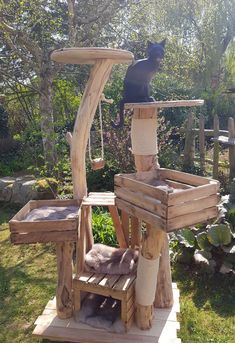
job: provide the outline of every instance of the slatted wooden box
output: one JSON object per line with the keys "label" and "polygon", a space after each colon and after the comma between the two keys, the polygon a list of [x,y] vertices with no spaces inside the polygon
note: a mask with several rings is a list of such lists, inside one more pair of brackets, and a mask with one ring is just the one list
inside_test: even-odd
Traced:
{"label": "slatted wooden box", "polygon": [[58,242],[73,241],[77,241],[78,235],[78,216],[74,218],[52,220],[34,221],[27,221],[26,217],[28,213],[37,208],[45,206],[61,207],[76,206],[78,207],[78,204],[76,200],[64,200],[57,199],[53,200],[31,200],[10,220],[9,224],[11,235],[10,233],[11,242],[15,244],[36,243]]}
{"label": "slatted wooden box", "polygon": [[[219,198],[218,194],[219,186],[219,181],[186,173],[167,169],[161,168],[156,170],[131,174],[123,174],[115,175],[115,192],[116,198],[115,203],[118,208],[142,220],[167,232],[169,232],[189,226],[205,222],[210,219],[217,217],[218,213],[218,206]],[[166,187],[159,187],[159,180],[168,185],[170,189]]]}

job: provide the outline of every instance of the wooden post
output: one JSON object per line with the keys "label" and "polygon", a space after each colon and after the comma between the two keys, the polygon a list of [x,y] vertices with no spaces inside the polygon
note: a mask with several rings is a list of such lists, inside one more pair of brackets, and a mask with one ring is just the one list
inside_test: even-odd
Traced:
{"label": "wooden post", "polygon": [[57,261],[58,281],[56,293],[56,302],[57,314],[60,319],[66,319],[72,317],[73,313],[73,309],[72,286],[72,261],[73,247],[73,243],[64,242],[62,243],[57,243],[56,246]]}
{"label": "wooden post", "polygon": [[[147,226],[146,232],[143,236],[142,242],[141,255],[146,259],[150,260],[154,260],[160,256],[162,245],[164,238],[165,234],[163,231],[148,224]],[[136,303],[136,320],[137,326],[141,329],[145,330],[151,328],[153,316],[153,305],[146,305],[148,306]],[[135,154],[135,162],[136,166],[137,174],[143,171],[147,171],[157,168],[155,163],[156,159],[156,154],[144,155]],[[137,108],[134,111],[133,119],[137,119],[141,120],[141,113],[143,110],[143,118],[146,119],[146,110],[149,115],[149,118],[154,118],[154,116],[156,121],[157,109],[155,108],[151,108],[142,110]],[[149,290],[145,290],[146,292]],[[152,142],[149,143],[152,144]]]}
{"label": "wooden post", "polygon": [[194,120],[194,116],[192,112],[191,112],[188,117],[186,127],[185,142],[184,157],[183,166],[185,170],[188,170],[192,168],[194,164],[194,160],[195,142],[195,137],[193,129]]}
{"label": "wooden post", "polygon": [[234,143],[229,144],[229,164],[230,172],[229,176],[231,181],[235,178],[235,127],[234,120],[231,116],[228,120],[228,132],[229,134],[228,139],[232,141]]}
{"label": "wooden post", "polygon": [[201,114],[199,120],[199,142],[200,160],[200,168],[203,174],[204,174],[205,168],[205,130],[205,120],[204,115]]}
{"label": "wooden post", "polygon": [[[214,179],[218,179],[218,175],[219,161],[219,143],[216,139],[214,142],[213,157],[213,177]],[[215,115],[214,118],[213,126],[214,134],[214,138],[218,138],[219,134],[219,120],[218,115]]]}

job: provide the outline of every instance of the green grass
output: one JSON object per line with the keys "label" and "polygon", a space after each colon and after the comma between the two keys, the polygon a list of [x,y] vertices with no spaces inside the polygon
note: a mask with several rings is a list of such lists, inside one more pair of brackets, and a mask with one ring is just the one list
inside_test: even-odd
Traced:
{"label": "green grass", "polygon": [[[55,250],[53,245],[41,245],[13,246],[9,240],[9,230],[7,222],[15,213],[17,209],[0,206],[0,343],[45,343],[50,341],[37,339],[31,336],[36,318],[41,314],[48,300],[54,296],[56,288],[56,265]],[[184,343],[234,343],[235,331],[235,277],[218,275],[210,277],[198,273],[179,265],[173,271],[173,278],[177,283],[180,290],[181,314],[180,313],[181,329],[179,335]]]}

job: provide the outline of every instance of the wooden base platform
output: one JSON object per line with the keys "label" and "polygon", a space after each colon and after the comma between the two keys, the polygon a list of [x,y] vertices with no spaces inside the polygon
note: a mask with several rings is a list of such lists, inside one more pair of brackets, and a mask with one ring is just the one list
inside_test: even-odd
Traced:
{"label": "wooden base platform", "polygon": [[156,343],[181,343],[181,340],[177,336],[177,330],[179,330],[179,323],[177,320],[177,313],[179,313],[179,291],[177,287],[173,282],[174,306],[169,309],[155,309],[155,317],[153,321],[153,325],[151,329],[146,331],[143,331],[137,328],[134,323],[128,333],[122,334],[118,334],[110,333],[104,330],[96,329],[84,324],[76,322],[73,318],[69,319],[61,320],[56,316],[56,307],[55,298],[48,302],[44,311],[41,316],[38,317],[35,323],[36,326],[33,332],[33,336],[49,339],[53,341],[62,341],[86,343]]}

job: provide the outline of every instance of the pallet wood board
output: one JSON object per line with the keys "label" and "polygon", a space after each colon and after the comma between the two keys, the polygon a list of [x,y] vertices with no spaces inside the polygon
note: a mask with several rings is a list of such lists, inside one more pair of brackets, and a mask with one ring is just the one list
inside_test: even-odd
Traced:
{"label": "pallet wood board", "polygon": [[41,316],[38,317],[35,323],[36,326],[33,332],[33,336],[43,339],[48,339],[56,341],[62,341],[86,343],[112,343],[110,342],[119,343],[181,343],[181,340],[177,336],[177,332],[179,329],[179,323],[177,320],[177,315],[179,312],[179,291],[177,288],[176,284],[173,284],[174,302],[172,309],[154,309],[155,319],[154,317],[152,328],[149,330],[144,331],[137,328],[135,324],[133,323],[128,333],[122,334],[114,334],[101,329],[96,329],[84,324],[76,322],[73,318],[62,320],[59,319],[56,314],[56,306],[55,299],[49,301],[44,310]]}
{"label": "pallet wood board", "polygon": [[219,188],[219,181],[178,171],[162,168],[147,172],[142,172],[130,174],[123,174],[115,175],[115,194],[116,196],[115,203],[118,208],[137,218],[162,230],[169,232],[189,226],[205,222],[218,216],[218,208],[219,198],[218,194]]}
{"label": "pallet wood board", "polygon": [[[36,243],[59,242],[73,242],[77,240],[78,236],[78,226],[79,208],[77,200],[66,200],[54,199],[52,200],[31,200],[10,220],[9,225],[11,234],[10,236],[12,244],[32,244]],[[77,216],[73,218],[63,219],[49,220],[43,220],[27,221],[26,217],[31,211],[44,206],[51,206],[61,208],[59,207],[64,207],[73,206],[77,207]]]}

